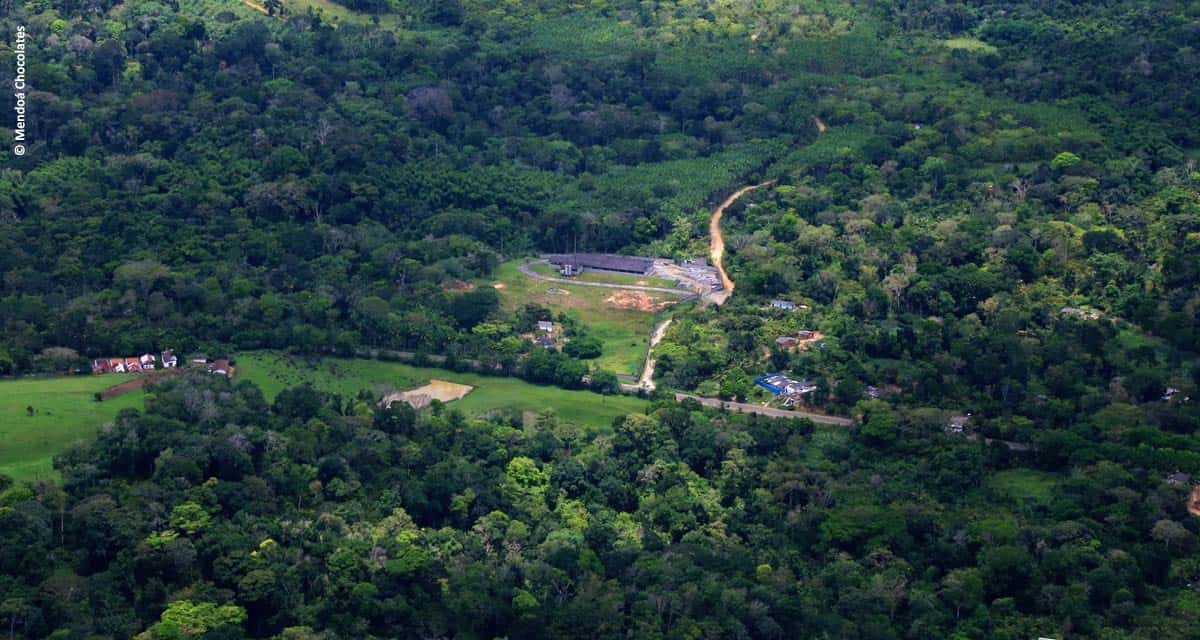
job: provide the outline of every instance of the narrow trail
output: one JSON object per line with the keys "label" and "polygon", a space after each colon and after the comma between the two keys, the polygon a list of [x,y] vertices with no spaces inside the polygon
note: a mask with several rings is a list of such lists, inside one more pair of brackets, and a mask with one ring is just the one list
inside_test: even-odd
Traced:
{"label": "narrow trail", "polygon": [[725,245],[720,225],[721,219],[726,208],[747,192],[762,187],[774,184],[776,180],[772,180],[756,185],[746,186],[735,192],[724,200],[719,206],[714,209],[710,222],[710,260],[719,273],[724,287],[720,295],[713,295],[712,299],[719,304],[723,303],[732,293],[735,286],[734,282],[728,276],[723,266],[723,258]]}
{"label": "narrow trail", "polygon": [[653,376],[655,368],[656,362],[653,356],[653,349],[664,337],[669,326],[673,318],[668,317],[657,325],[652,333],[647,352],[642,373],[638,386],[648,391],[654,391],[656,387],[653,381]]}

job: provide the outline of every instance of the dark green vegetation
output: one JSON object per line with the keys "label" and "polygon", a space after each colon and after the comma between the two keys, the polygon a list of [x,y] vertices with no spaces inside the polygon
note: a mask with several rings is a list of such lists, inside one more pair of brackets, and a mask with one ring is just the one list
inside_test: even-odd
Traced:
{"label": "dark green vegetation", "polygon": [[[704,203],[742,184],[778,183],[748,194],[726,213],[727,265],[738,290],[724,307],[680,309],[660,352],[659,387],[746,396],[752,375],[779,370],[819,383],[813,400],[833,411],[861,414],[861,427],[810,432],[807,424],[780,424],[590,395],[556,417],[524,420],[561,391],[501,379],[480,380],[481,394],[419,416],[375,413],[368,369],[284,391],[290,382],[262,377],[269,401],[249,384],[216,379],[166,381],[94,443],[59,458],[59,486],[42,483],[0,488],[0,620],[14,638],[148,638],[566,637],[1036,638],[1038,635],[1138,640],[1195,636],[1200,627],[1198,520],[1184,512],[1186,485],[1163,480],[1176,470],[1200,476],[1200,8],[1189,2],[348,2],[328,19],[302,9],[325,1],[269,3],[282,20],[229,1],[16,3],[0,27],[0,43],[10,46],[16,24],[29,31],[30,115],[25,157],[0,156],[0,374],[54,372],[84,367],[89,358],[172,348],[214,354],[269,349],[345,357],[367,348],[449,357],[448,369],[475,362],[531,381],[580,388],[583,373],[613,383],[612,372],[636,363],[648,318],[590,318],[520,301],[485,285],[505,276],[500,264],[538,251],[638,251],[647,255],[694,257],[707,245]],[[527,333],[551,318],[579,341],[567,353],[532,348]],[[480,418],[468,405],[510,382],[516,411]],[[775,337],[804,328],[830,336],[802,351],[773,350]],[[944,436],[950,414],[972,414],[966,435]],[[766,310],[770,297],[811,307],[795,314]]]}
{"label": "dark green vegetation", "polygon": [[1199,621],[1195,592],[1179,586],[1200,577],[1182,487],[1169,485],[1170,443],[1132,439],[1071,447],[1075,455],[1094,460],[1065,471],[1059,452],[1016,453],[943,435],[940,424],[905,418],[885,444],[863,430],[814,430],[811,423],[716,413],[666,401],[614,421],[604,437],[548,415],[522,423],[519,414],[469,420],[450,405],[417,415],[410,409],[372,410],[369,396],[326,395],[306,386],[280,391],[271,404],[252,383],[193,373],[155,386],[145,414],[125,410],[94,444],[61,455],[62,485],[14,486],[0,492],[0,567],[6,620],[20,637],[56,637],[230,638],[497,637],[593,638],[660,637],[1031,638],[1041,634],[1119,638],[1188,638]]}

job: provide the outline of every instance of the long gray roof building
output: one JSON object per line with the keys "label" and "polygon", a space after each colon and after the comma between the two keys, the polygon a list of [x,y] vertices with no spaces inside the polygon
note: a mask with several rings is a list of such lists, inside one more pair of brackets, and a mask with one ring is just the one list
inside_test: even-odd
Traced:
{"label": "long gray roof building", "polygon": [[572,254],[549,254],[545,256],[550,263],[556,265],[563,265],[568,264],[589,269],[624,272],[645,275],[654,264],[655,259],[646,257],[614,255],[608,254],[574,253]]}

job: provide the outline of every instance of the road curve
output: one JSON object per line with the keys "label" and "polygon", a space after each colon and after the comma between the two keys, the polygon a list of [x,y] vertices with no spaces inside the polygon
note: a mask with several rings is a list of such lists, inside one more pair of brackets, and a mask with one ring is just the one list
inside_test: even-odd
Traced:
{"label": "road curve", "polygon": [[637,285],[625,285],[606,283],[598,283],[547,276],[534,271],[529,267],[534,264],[544,264],[546,260],[541,260],[520,265],[519,270],[527,276],[544,281],[586,286],[628,290],[633,290],[665,293],[689,297],[696,297],[696,293],[691,290]]}
{"label": "road curve", "polygon": [[681,402],[689,399],[698,401],[702,405],[710,407],[724,407],[737,412],[748,413],[754,413],[771,417],[800,418],[806,418],[816,423],[828,424],[840,426],[851,426],[854,422],[847,418],[826,415],[808,412],[766,407],[753,404],[724,401],[717,398],[712,398],[680,393],[675,393],[676,401]]}
{"label": "road curve", "polygon": [[747,192],[756,189],[773,184],[775,179],[761,184],[743,187],[726,198],[719,206],[715,208],[710,219],[710,258],[713,265],[719,272],[723,285],[723,295],[717,299],[718,303],[723,302],[732,292],[734,288],[734,283],[727,274],[723,266],[723,258],[725,245],[720,225],[721,219],[726,208]]}

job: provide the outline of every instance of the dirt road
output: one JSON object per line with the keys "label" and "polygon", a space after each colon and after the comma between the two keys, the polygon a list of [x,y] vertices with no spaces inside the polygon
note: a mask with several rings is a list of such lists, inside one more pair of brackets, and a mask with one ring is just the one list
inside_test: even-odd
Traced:
{"label": "dirt road", "polygon": [[735,284],[728,276],[723,266],[723,257],[725,250],[725,245],[720,225],[721,219],[726,208],[747,192],[755,189],[773,184],[776,181],[772,180],[761,184],[747,186],[735,192],[724,200],[713,212],[710,221],[710,257],[712,265],[718,270],[723,284],[724,290],[710,296],[717,304],[721,304],[732,294]]}
{"label": "dirt road", "polygon": [[267,15],[270,15],[270,12],[266,8],[266,7],[250,0],[240,0],[243,4],[255,10]]}
{"label": "dirt road", "polygon": [[675,399],[680,402],[689,399],[695,400],[708,407],[724,407],[736,412],[749,413],[754,413],[770,417],[781,417],[806,418],[818,423],[842,426],[850,426],[854,423],[848,418],[827,415],[808,412],[765,407],[753,404],[724,401],[717,398],[702,397],[689,394],[675,393]]}
{"label": "dirt road", "polygon": [[652,333],[641,377],[639,381],[639,386],[648,391],[654,391],[656,387],[653,381],[653,377],[655,365],[655,360],[653,357],[653,349],[663,338],[672,320],[671,318],[667,318],[658,324]]}

